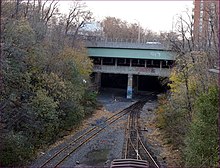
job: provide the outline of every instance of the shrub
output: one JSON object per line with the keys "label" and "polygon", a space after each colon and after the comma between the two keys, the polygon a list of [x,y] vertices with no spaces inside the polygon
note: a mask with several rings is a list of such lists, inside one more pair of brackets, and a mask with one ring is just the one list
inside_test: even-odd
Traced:
{"label": "shrub", "polygon": [[32,157],[34,153],[34,149],[33,145],[29,143],[28,138],[19,133],[10,132],[4,138],[1,143],[2,143],[3,146],[1,147],[2,149],[0,156],[1,166],[17,166],[22,163],[23,164],[29,159]]}
{"label": "shrub", "polygon": [[190,129],[189,133],[188,133],[185,141],[186,145],[186,147],[184,151],[184,157],[186,165],[187,166],[194,166],[213,167],[217,166],[218,156],[217,151],[218,153],[218,91],[217,87],[212,87],[206,95],[206,93],[202,94],[199,96],[195,106],[195,114],[191,126],[190,124]]}
{"label": "shrub", "polygon": [[56,102],[52,98],[47,95],[47,91],[42,89],[43,90],[39,90],[36,92],[36,96],[33,99],[31,105],[36,118],[36,122],[39,122],[38,126],[39,127],[34,130],[32,130],[36,132],[35,138],[40,142],[43,143],[47,143],[52,140],[56,135],[58,131],[59,122],[58,119],[58,113],[56,109],[58,107]]}

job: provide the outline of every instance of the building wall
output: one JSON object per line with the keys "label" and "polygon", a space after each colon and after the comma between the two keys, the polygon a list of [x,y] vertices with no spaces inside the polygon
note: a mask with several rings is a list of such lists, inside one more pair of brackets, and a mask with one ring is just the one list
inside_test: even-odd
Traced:
{"label": "building wall", "polygon": [[[218,35],[219,13],[219,1],[215,0],[208,1],[206,0],[194,0],[194,36],[195,42],[199,43],[203,46],[207,44],[207,41],[211,38],[215,38],[216,41],[218,39]],[[211,29],[211,24],[214,25],[214,33],[213,31],[211,36],[212,27]]]}

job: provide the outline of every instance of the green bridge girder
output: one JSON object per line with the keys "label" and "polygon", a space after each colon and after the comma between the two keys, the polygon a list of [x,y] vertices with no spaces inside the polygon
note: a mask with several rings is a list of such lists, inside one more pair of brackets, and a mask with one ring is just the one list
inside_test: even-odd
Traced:
{"label": "green bridge girder", "polygon": [[124,58],[141,59],[160,60],[175,60],[176,54],[175,52],[165,50],[149,49],[141,49],[115,48],[101,48],[93,47],[95,48],[90,47],[92,48],[87,48],[88,50],[88,54],[90,57],[94,57],[113,58]]}

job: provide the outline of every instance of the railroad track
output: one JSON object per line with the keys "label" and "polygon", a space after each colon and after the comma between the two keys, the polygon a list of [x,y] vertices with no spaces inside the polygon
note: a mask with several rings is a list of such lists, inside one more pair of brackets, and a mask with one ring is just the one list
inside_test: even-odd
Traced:
{"label": "railroad track", "polygon": [[109,118],[105,121],[105,125],[101,127],[94,126],[78,137],[70,142],[54,154],[43,163],[40,167],[40,168],[47,167],[58,167],[68,158],[82,146],[90,141],[95,137],[101,132],[107,128],[107,127],[121,118],[127,114],[138,108],[142,103],[143,105],[143,100],[141,100],[137,102],[119,112],[115,114]]}
{"label": "railroad track", "polygon": [[143,160],[147,160],[149,163],[150,167],[154,167],[158,168],[160,167],[156,160],[152,155],[151,153],[147,148],[142,140],[141,134],[139,130],[140,126],[138,120],[140,113],[140,109],[135,109],[134,111],[130,112],[130,115],[128,116],[125,134],[126,137],[125,142],[124,159],[130,159]]}

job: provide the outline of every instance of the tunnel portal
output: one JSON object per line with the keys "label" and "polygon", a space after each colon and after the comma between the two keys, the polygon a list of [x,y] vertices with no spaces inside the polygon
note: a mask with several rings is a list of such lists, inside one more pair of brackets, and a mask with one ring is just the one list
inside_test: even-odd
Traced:
{"label": "tunnel portal", "polygon": [[[138,93],[149,92],[161,92],[159,93],[166,91],[166,86],[163,86],[160,81],[160,79],[156,76],[135,75],[134,75],[133,74],[132,81],[132,92],[138,94]],[[121,89],[126,91],[128,87],[129,75],[125,74],[116,74],[106,73],[102,73],[100,74],[99,75],[99,80],[96,79],[97,82],[98,80],[100,84],[98,85],[102,88],[110,88]],[[97,73],[96,75],[92,75],[97,77]]]}
{"label": "tunnel portal", "polygon": [[105,73],[101,74],[101,87],[106,88],[112,88],[127,89],[127,85],[128,75],[122,74],[110,74]]}

